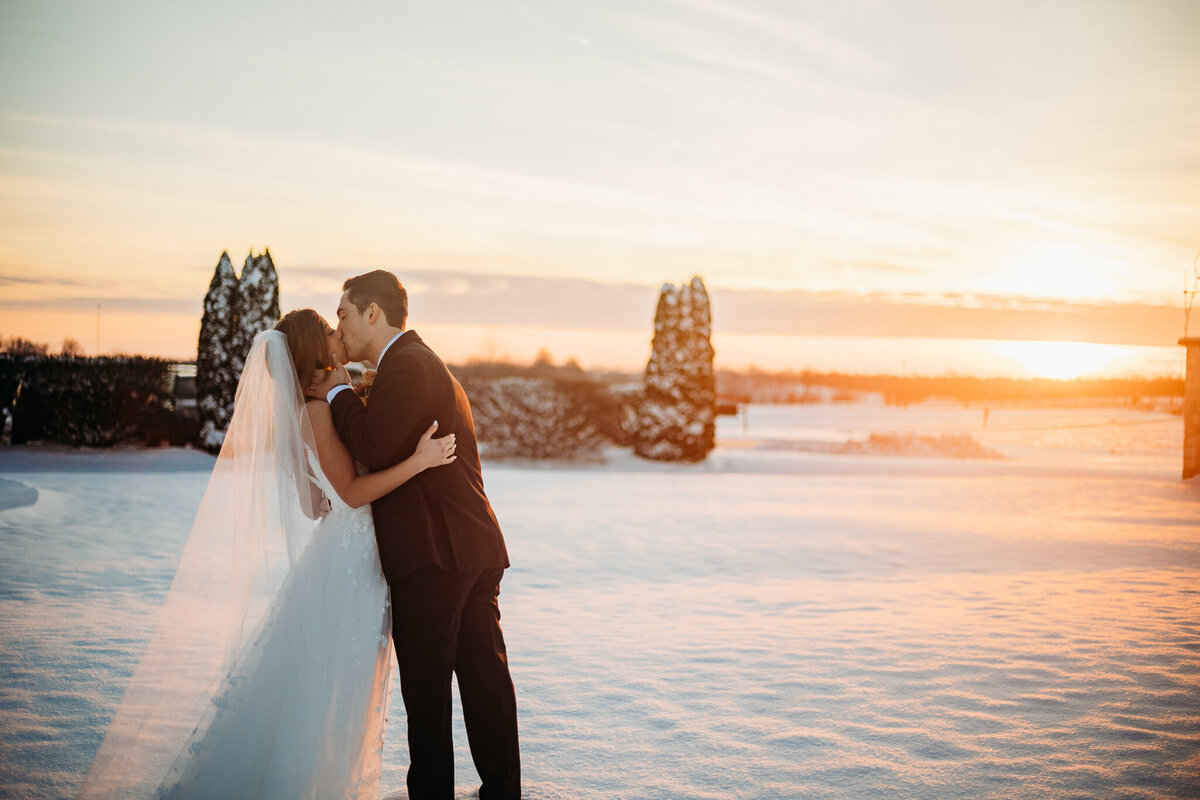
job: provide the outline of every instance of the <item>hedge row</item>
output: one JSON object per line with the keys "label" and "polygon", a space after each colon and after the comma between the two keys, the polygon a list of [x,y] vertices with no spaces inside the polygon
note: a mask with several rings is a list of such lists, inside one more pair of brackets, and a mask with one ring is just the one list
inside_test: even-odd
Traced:
{"label": "hedge row", "polygon": [[502,377],[462,376],[462,383],[470,399],[478,440],[486,457],[544,459],[584,459],[596,456],[605,444],[628,445],[632,416],[628,400],[612,392],[604,385],[588,380],[510,375]]}
{"label": "hedge row", "polygon": [[158,442],[171,414],[167,378],[167,360],[136,356],[86,357],[19,355],[0,355],[0,406],[9,409],[12,419],[11,442],[17,445],[32,441],[45,441],[80,446],[109,446],[125,442]]}
{"label": "hedge row", "polygon": [[[149,443],[175,439],[167,375],[168,361],[143,357],[76,357],[0,354],[0,404],[12,415],[12,444],[42,441],[81,446],[109,446],[121,443]],[[624,393],[577,375],[548,376],[485,374],[469,369],[455,369],[470,397],[479,440],[488,458],[573,459],[594,457],[607,444],[629,446],[640,393]]]}

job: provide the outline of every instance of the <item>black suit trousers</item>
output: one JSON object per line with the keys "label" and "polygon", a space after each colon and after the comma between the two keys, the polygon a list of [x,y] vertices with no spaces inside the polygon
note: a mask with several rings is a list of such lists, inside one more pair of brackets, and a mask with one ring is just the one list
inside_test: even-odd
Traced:
{"label": "black suit trousers", "polygon": [[456,674],[470,750],[481,781],[480,800],[513,800],[520,797],[520,768],[515,693],[509,670],[498,605],[499,584],[505,570],[497,568],[465,573],[448,572],[429,564],[391,583],[394,641],[399,666],[402,696],[407,714],[410,761],[407,783],[410,800],[452,800],[454,791],[453,744],[451,730],[451,676]]}

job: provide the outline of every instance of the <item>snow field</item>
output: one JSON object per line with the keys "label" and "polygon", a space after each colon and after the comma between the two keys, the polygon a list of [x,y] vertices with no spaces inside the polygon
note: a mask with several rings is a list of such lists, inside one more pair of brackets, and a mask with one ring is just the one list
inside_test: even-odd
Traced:
{"label": "snow field", "polygon": [[[484,464],[488,491],[506,533],[513,564],[502,585],[501,609],[518,696],[527,795],[532,798],[771,798],[1194,797],[1200,785],[1200,483],[1178,481],[1178,418],[1086,408],[1025,417],[994,409],[978,441],[1007,455],[1001,460],[836,455],[783,448],[780,442],[884,433],[958,433],[979,422],[978,410],[825,408],[752,410],[745,436],[737,420],[722,419],[721,445],[704,465],[673,467],[614,453],[601,465]],[[0,501],[38,491],[36,504],[0,509],[0,796],[71,797],[82,779],[151,626],[207,479],[210,456],[185,451],[45,452],[20,448],[0,453]],[[385,796],[404,798],[405,728],[397,694],[385,749]],[[459,796],[477,785],[457,710]],[[1034,442],[1026,434],[1046,417],[1052,425]]]}

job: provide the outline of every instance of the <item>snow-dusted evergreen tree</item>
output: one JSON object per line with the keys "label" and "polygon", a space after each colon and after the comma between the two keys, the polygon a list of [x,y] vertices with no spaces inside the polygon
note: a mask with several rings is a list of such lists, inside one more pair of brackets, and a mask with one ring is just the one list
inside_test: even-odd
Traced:
{"label": "snow-dusted evergreen tree", "polygon": [[[233,371],[231,357],[234,331],[238,321],[238,281],[227,252],[222,252],[204,301],[204,309],[198,342],[196,383],[201,439],[207,443],[217,432],[225,430],[231,417],[235,390],[241,371]],[[218,438],[211,443],[219,449],[220,443]]]}
{"label": "snow-dusted evergreen tree", "polygon": [[219,449],[232,414],[237,385],[255,335],[274,326],[280,315],[277,274],[268,249],[261,256],[247,255],[240,280],[235,274],[227,253],[222,253],[205,299],[197,356],[197,385],[201,444],[212,450]]}
{"label": "snow-dusted evergreen tree", "polygon": [[247,256],[238,286],[238,320],[233,333],[233,343],[230,355],[233,371],[239,379],[246,359],[257,334],[274,326],[280,318],[277,273],[268,249],[262,255],[254,256],[252,252]]}
{"label": "snow-dusted evergreen tree", "polygon": [[656,314],[652,353],[645,372],[645,391],[634,436],[634,450],[640,456],[655,460],[678,461],[702,461],[715,445],[715,374],[713,364],[714,352],[711,342],[711,314],[708,296],[702,280],[695,276],[690,283],[677,287],[666,283],[662,288]]}

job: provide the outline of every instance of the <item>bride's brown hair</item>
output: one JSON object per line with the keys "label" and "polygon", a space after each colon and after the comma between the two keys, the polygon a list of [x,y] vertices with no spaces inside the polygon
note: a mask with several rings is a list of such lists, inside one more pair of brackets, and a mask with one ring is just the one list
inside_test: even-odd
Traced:
{"label": "bride's brown hair", "polygon": [[275,326],[275,330],[283,333],[287,341],[287,345],[302,393],[306,393],[314,371],[326,369],[332,366],[332,358],[328,346],[327,336],[330,329],[328,325],[315,310],[306,308],[291,311],[284,315]]}

